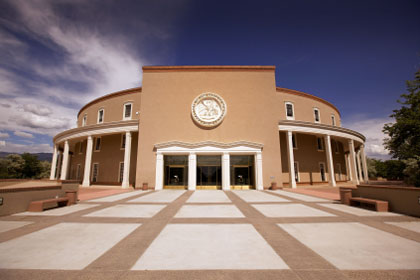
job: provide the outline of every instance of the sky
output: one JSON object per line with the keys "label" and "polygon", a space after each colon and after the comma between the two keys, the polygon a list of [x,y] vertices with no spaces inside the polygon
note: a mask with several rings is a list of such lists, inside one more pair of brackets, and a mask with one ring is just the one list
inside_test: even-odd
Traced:
{"label": "sky", "polygon": [[343,126],[360,132],[367,137],[366,150],[368,156],[387,160],[389,156],[382,143],[385,136],[382,132],[383,124],[394,121],[388,116],[399,107],[397,100],[406,90],[405,81],[414,79],[414,74],[420,67],[420,1],[399,0],[329,1],[277,1],[159,0],[148,1],[110,0],[0,0],[0,151],[13,152],[52,152],[52,137],[61,131],[75,127],[77,113],[83,105],[93,99],[115,91],[141,86],[142,82],[141,66],[147,65],[276,65],[276,85],[316,95],[334,104],[341,112]]}

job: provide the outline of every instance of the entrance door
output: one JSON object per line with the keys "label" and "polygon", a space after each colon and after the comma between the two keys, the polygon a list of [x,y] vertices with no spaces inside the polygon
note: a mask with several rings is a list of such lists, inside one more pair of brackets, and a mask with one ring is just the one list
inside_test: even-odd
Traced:
{"label": "entrance door", "polygon": [[187,160],[188,160],[187,156],[165,156],[164,159],[165,170],[164,179],[164,189],[185,189],[187,185],[188,171]]}
{"label": "entrance door", "polygon": [[221,156],[197,156],[197,189],[221,189],[222,170],[221,169]]}
{"label": "entrance door", "polygon": [[230,165],[231,175],[231,189],[249,189],[254,188],[255,184],[254,183],[254,155],[235,155],[230,157],[231,167]]}

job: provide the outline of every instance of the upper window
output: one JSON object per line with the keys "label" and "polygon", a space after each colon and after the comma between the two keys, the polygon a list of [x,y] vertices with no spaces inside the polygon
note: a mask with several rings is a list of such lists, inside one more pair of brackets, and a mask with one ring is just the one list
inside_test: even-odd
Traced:
{"label": "upper window", "polygon": [[336,126],[335,116],[333,115],[331,115],[331,121],[333,126]]}
{"label": "upper window", "polygon": [[100,151],[101,147],[101,137],[97,137],[96,139],[95,146],[95,151]]}
{"label": "upper window", "polygon": [[317,137],[317,148],[319,151],[323,151],[324,150],[324,146],[323,139],[321,137]]}
{"label": "upper window", "polygon": [[314,121],[317,123],[321,122],[320,121],[320,112],[318,108],[314,108]]}
{"label": "upper window", "polygon": [[128,103],[124,104],[123,120],[130,120],[132,117],[132,103]]}
{"label": "upper window", "polygon": [[99,111],[98,109],[98,118],[97,123],[103,123],[104,119],[104,109],[100,109]]}
{"label": "upper window", "polygon": [[84,114],[82,121],[82,126],[86,126],[87,122],[87,114]]}
{"label": "upper window", "polygon": [[286,115],[286,119],[290,120],[294,120],[294,112],[293,103],[289,102],[285,102]]}

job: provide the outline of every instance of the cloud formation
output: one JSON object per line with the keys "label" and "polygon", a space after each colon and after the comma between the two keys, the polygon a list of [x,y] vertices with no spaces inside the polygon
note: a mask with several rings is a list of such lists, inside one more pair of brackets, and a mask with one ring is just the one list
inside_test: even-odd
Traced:
{"label": "cloud formation", "polygon": [[384,124],[392,122],[392,119],[388,118],[369,118],[366,116],[359,115],[355,116],[349,116],[349,118],[343,119],[343,127],[351,129],[361,133],[366,137],[365,150],[368,157],[387,160],[391,158],[389,151],[384,148],[383,143],[383,139],[387,137],[382,131]]}
{"label": "cloud formation", "polygon": [[15,130],[14,135],[21,137],[28,138],[33,138],[35,137],[31,134],[26,132],[20,131],[16,131]]}
{"label": "cloud formation", "polygon": [[0,138],[8,138],[9,136],[9,134],[4,132],[0,132]]}

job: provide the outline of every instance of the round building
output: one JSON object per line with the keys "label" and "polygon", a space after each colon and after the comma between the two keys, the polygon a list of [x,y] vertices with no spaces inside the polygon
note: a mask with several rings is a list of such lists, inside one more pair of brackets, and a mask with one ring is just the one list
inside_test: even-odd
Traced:
{"label": "round building", "polygon": [[299,185],[328,184],[335,187],[339,182],[351,181],[354,185],[367,180],[367,170],[364,149],[365,137],[358,132],[341,127],[341,115],[337,108],[327,101],[309,94],[275,86],[275,66],[144,66],[143,71],[142,87],[117,92],[103,96],[85,105],[79,112],[77,118],[77,127],[60,133],[54,137],[54,151],[50,179],[79,180],[83,186],[97,185],[121,185],[124,189],[131,186],[139,188],[144,184],[155,190],[164,189],[255,189],[260,190],[268,188],[274,183],[294,188]]}

